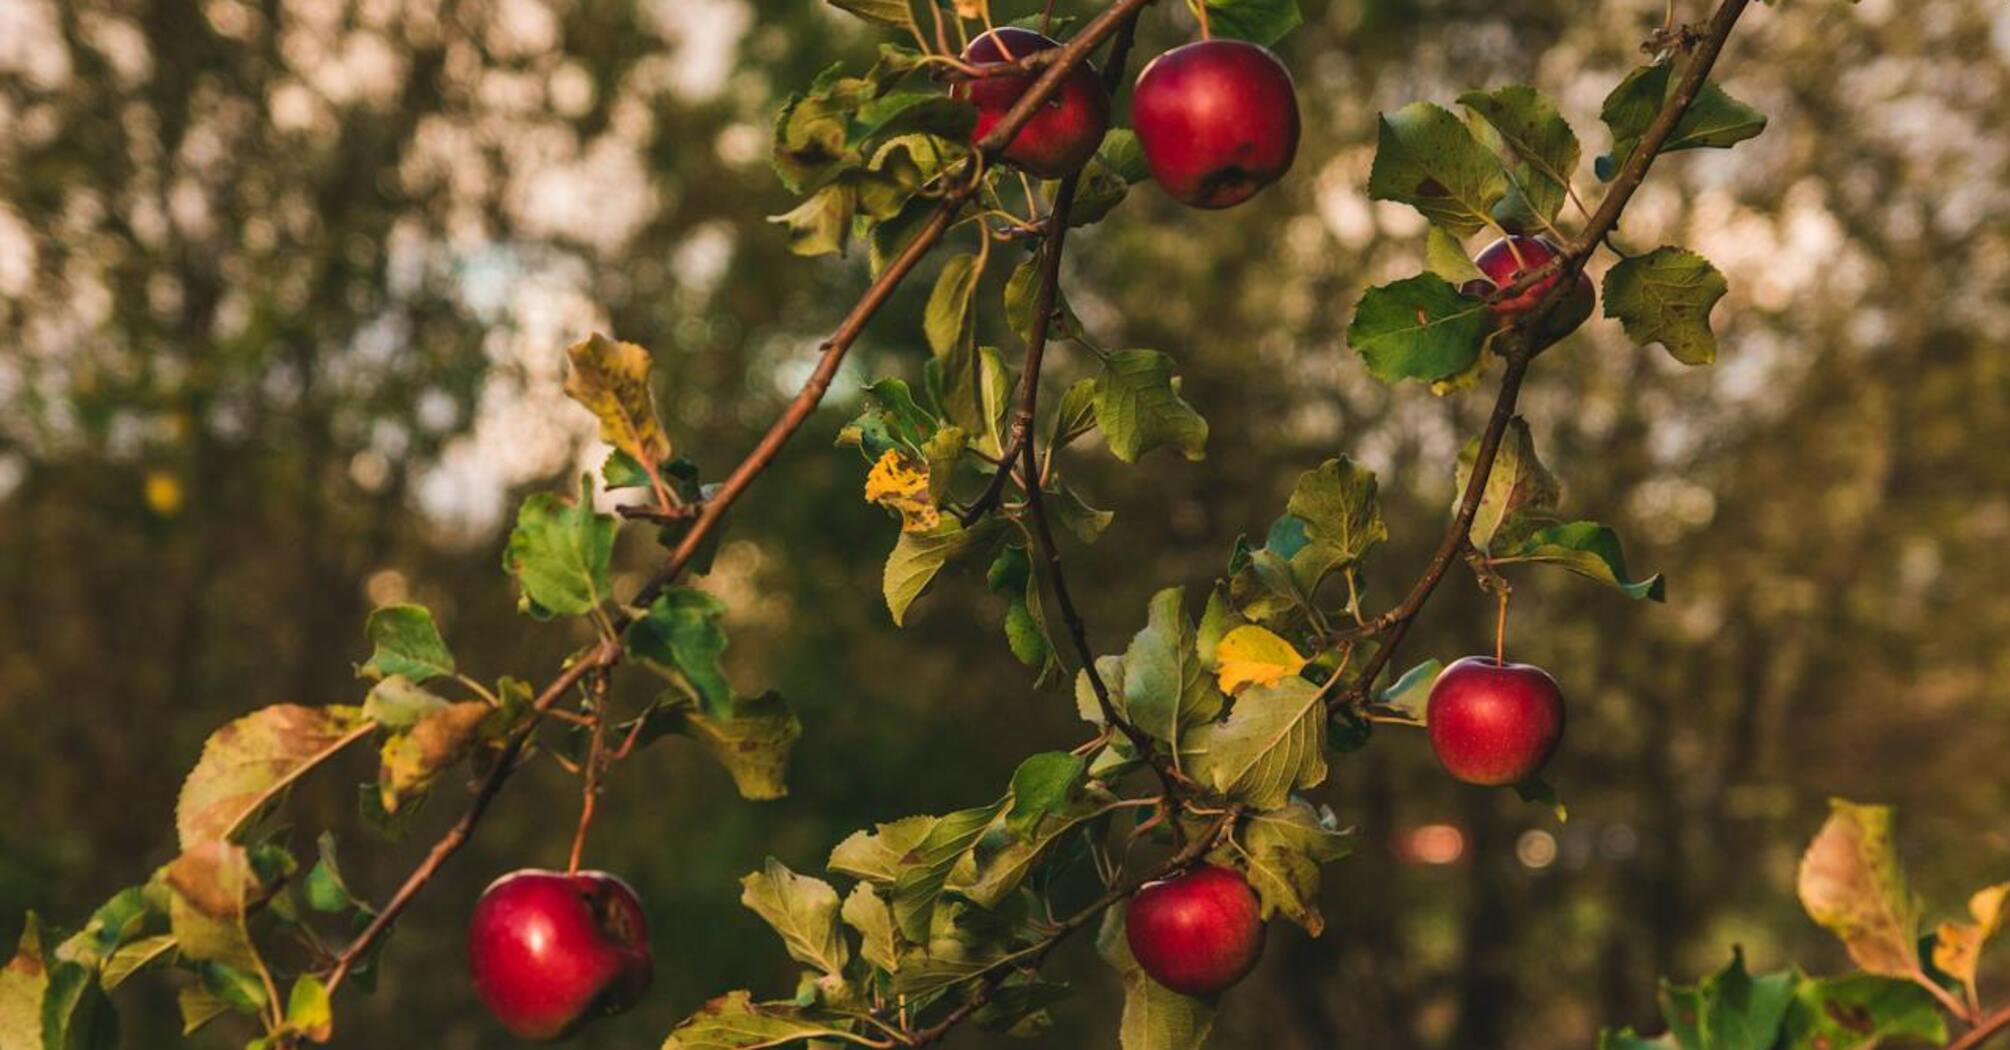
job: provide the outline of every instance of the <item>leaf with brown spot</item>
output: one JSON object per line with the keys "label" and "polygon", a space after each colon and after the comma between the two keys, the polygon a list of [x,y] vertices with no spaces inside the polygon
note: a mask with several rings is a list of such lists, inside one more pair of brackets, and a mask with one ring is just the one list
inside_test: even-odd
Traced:
{"label": "leaf with brown spot", "polygon": [[600,423],[600,438],[650,469],[669,458],[673,448],[657,417],[649,382],[651,359],[648,350],[637,344],[615,341],[597,333],[569,348],[566,354],[573,368],[564,383],[564,392],[593,413]]}
{"label": "leaf with brown spot", "polygon": [[1909,887],[1892,839],[1894,809],[1831,799],[1831,814],[1804,854],[1798,873],[1798,895],[1810,917],[1841,939],[1853,960],[1866,972],[1909,979],[1919,973],[1918,934],[1921,907]]}
{"label": "leaf with brown spot", "polygon": [[264,708],[221,727],[209,738],[196,765],[183,784],[176,807],[177,832],[184,852],[199,843],[226,840],[292,780],[370,730],[355,708],[336,706],[314,708],[287,703]]}
{"label": "leaf with brown spot", "polygon": [[483,701],[465,701],[450,705],[423,717],[408,732],[391,737],[384,745],[379,780],[380,791],[385,811],[395,813],[403,801],[425,791],[443,771],[460,761],[475,743],[482,723],[494,709]]}

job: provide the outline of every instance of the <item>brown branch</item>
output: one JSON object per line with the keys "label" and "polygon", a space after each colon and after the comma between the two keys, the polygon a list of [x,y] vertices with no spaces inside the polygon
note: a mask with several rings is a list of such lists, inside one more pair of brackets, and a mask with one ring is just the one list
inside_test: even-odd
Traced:
{"label": "brown branch", "polygon": [[1148,884],[1171,876],[1199,859],[1232,824],[1240,810],[1232,808],[1221,816],[1207,833],[1193,837],[1179,850],[1151,871],[1117,883],[1089,905],[1058,923],[1042,941],[996,962],[970,979],[977,982],[977,991],[936,1023],[909,1036],[906,1045],[918,1047],[936,1043],[986,1004],[1012,969],[1036,969],[1060,942]]}
{"label": "brown branch", "polygon": [[[731,505],[770,464],[817,407],[850,346],[904,278],[937,243],[981,182],[981,164],[969,180],[950,190],[922,230],[868,288],[823,346],[823,359],[776,422],[701,509],[664,568],[639,592],[635,604],[646,606],[675,581]],[[463,817],[437,842],[364,931],[339,955],[326,983],[331,995],[451,856],[465,844],[508,778],[541,717],[586,673],[618,663],[623,651],[618,637],[604,640],[589,654],[561,672],[534,702],[531,722],[513,736],[479,786]],[[1060,87],[1062,80],[1108,37],[1152,0],[1117,0],[1060,49],[1001,121],[974,145],[983,161],[992,161]]]}
{"label": "brown branch", "polygon": [[[776,458],[785,444],[815,411],[847,352],[864,328],[906,276],[939,241],[980,183],[976,177],[950,191],[927,223],[902,252],[871,285],[822,346],[822,359],[783,413],[710,499],[672,554],[667,567],[643,588],[634,604],[647,606],[668,587],[687,565],[733,503]],[[974,145],[987,161],[995,159],[1076,67],[1086,61],[1092,51],[1153,0],[1115,0],[1064,45],[1050,52],[1056,56],[998,124]]]}
{"label": "brown branch", "polygon": [[[1032,411],[1031,389],[1037,385],[1042,356],[1058,300],[1058,274],[1060,246],[1066,230],[1056,234],[1055,226],[1066,227],[1067,210],[1061,205],[1063,192],[1071,205],[1080,173],[1068,176],[1057,191],[1054,206],[1034,227],[1052,258],[1044,258],[1035,318],[1027,340],[1027,353],[1018,396],[1019,409],[1012,423],[1008,441],[998,461],[999,467],[985,489],[960,517],[966,528],[997,507],[1011,473],[1011,466],[1031,439],[1035,421]],[[1116,33],[1101,76],[1105,91],[1114,94],[1119,88],[1135,37],[1137,19],[1135,15],[1125,20]],[[1030,469],[1026,476],[1037,484],[1038,474]]]}
{"label": "brown branch", "polygon": [[2010,1006],[2006,1006],[1976,1021],[1971,1029],[1954,1041],[1948,1044],[1945,1050],[1979,1050],[1994,1036],[2006,1030],[2010,1030]]}
{"label": "brown branch", "polygon": [[1724,45],[1749,0],[1723,0],[1677,86],[1614,178],[1612,187],[1578,238],[1549,263],[1525,274],[1496,294],[1501,297],[1518,294],[1551,274],[1559,275],[1535,308],[1504,335],[1506,369],[1466,487],[1460,498],[1459,508],[1424,573],[1399,605],[1372,621],[1371,632],[1383,635],[1382,642],[1352,689],[1333,697],[1332,706],[1362,707],[1371,695],[1376,680],[1391,662],[1414,621],[1451,566],[1468,547],[1470,529],[1484,494],[1500,443],[1512,417],[1529,363],[1545,347],[1538,336],[1547,318],[1564,299],[1593,251],[1616,227],[1625,207],[1638,189],[1659,152],[1701,90]]}
{"label": "brown branch", "polygon": [[532,703],[533,721],[512,736],[475,792],[474,799],[460,820],[439,840],[360,935],[338,956],[326,984],[331,996],[352,971],[356,963],[373,947],[448,859],[463,846],[509,776],[535,728],[536,718],[557,703],[573,685],[592,670],[608,667],[618,660],[622,650],[617,642],[605,640],[560,673]]}

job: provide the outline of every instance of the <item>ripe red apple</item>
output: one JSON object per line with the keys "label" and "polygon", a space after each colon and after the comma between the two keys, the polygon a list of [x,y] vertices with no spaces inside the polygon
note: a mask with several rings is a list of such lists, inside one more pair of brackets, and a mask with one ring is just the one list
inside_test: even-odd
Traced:
{"label": "ripe red apple", "polygon": [[[1476,263],[1487,278],[1468,281],[1460,289],[1465,295],[1484,296],[1512,283],[1523,273],[1543,266],[1558,255],[1558,247],[1547,238],[1516,235],[1496,241],[1481,252]],[[1552,343],[1571,333],[1592,315],[1596,294],[1588,276],[1579,273],[1570,289],[1544,322],[1542,334],[1545,341]],[[1534,283],[1515,296],[1490,304],[1490,310],[1499,321],[1508,322],[1533,310],[1556,283],[1559,275],[1553,274]]]}
{"label": "ripe red apple", "polygon": [[1529,665],[1496,662],[1487,657],[1466,657],[1445,668],[1432,686],[1426,709],[1427,728],[1432,747],[1442,765],[1454,778],[1477,785],[1500,786],[1522,782],[1540,771],[1555,751],[1565,729],[1564,701],[1556,681],[1542,669]]}
{"label": "ripe red apple", "polygon": [[1257,897],[1239,871],[1211,865],[1202,865],[1174,878],[1147,884],[1131,899],[1126,912],[1126,934],[1130,950],[1146,974],[1166,988],[1192,997],[1217,994],[1246,977],[1260,956],[1265,931]]}
{"label": "ripe red apple", "polygon": [[[1093,68],[1086,61],[1066,75],[1059,88],[1011,140],[1001,158],[1027,172],[1041,178],[1059,178],[1083,166],[1096,153],[1110,122],[1110,99]],[[964,81],[952,87],[952,96],[972,100],[978,113],[972,140],[981,139],[996,126],[1036,79],[1037,73],[985,77]],[[987,32],[974,39],[961,55],[965,62],[978,66],[1011,62],[1058,46],[1055,41],[1029,29],[1003,27]]]}
{"label": "ripe red apple", "polygon": [[1225,208],[1247,199],[1282,176],[1293,163],[1300,135],[1300,123],[1293,81],[1286,67],[1268,50],[1255,44],[1229,39],[1211,39],[1185,45],[1159,55],[1141,71],[1131,99],[1133,121],[1142,151],[1155,180],[1175,199],[1198,208]]}
{"label": "ripe red apple", "polygon": [[485,890],[474,910],[468,934],[469,966],[476,990],[492,1014],[517,1037],[553,1041],[571,1034],[592,1017],[619,1013],[637,1003],[654,976],[644,912],[632,888],[620,878],[601,872],[568,873],[527,869],[503,876]]}

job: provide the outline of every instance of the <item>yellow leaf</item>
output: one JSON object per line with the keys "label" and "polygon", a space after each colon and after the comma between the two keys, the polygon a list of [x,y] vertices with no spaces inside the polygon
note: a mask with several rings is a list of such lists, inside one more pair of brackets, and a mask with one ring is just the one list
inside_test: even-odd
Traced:
{"label": "yellow leaf", "polygon": [[572,368],[564,384],[565,393],[590,410],[600,421],[600,438],[652,470],[671,455],[671,444],[655,413],[649,382],[651,360],[648,350],[634,343],[617,342],[597,333],[567,349]]}
{"label": "yellow leaf", "polygon": [[1219,642],[1216,653],[1220,689],[1231,696],[1248,685],[1270,685],[1299,672],[1307,662],[1288,641],[1258,625],[1243,625],[1230,630]]}
{"label": "yellow leaf", "polygon": [[1971,923],[1942,922],[1936,931],[1932,953],[1934,965],[1943,972],[1972,987],[1975,981],[1981,952],[1985,945],[1999,930],[2005,918],[2006,895],[2010,895],[2010,883],[2000,883],[1977,892],[1970,898],[1969,909],[1975,921]]}
{"label": "yellow leaf", "polygon": [[930,495],[928,465],[898,449],[889,449],[871,468],[865,483],[864,496],[866,501],[882,505],[900,514],[903,532],[915,533],[931,531],[939,522],[940,515]]}

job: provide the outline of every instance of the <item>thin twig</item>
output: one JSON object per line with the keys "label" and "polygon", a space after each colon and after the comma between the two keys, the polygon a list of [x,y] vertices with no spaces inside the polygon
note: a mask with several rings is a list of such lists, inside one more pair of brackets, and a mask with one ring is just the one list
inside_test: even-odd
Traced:
{"label": "thin twig", "polygon": [[[823,347],[823,358],[796,396],[755,447],[700,510],[665,567],[641,589],[634,604],[647,606],[679,577],[731,505],[770,464],[817,407],[850,346],[904,278],[936,244],[980,182],[975,178],[948,191],[929,222],[869,287]],[[465,844],[513,770],[538,721],[586,672],[618,663],[622,649],[617,635],[603,640],[591,653],[560,673],[534,703],[532,720],[511,738],[480,785],[463,817],[437,842],[364,931],[339,955],[326,983],[331,995],[451,856]],[[978,164],[996,157],[1058,89],[1066,76],[1100,44],[1152,0],[1116,0],[1065,44],[999,123],[976,144]]]}
{"label": "thin twig", "polygon": [[[330,994],[337,990],[359,961],[384,934],[443,865],[466,842],[507,779],[535,727],[535,720],[511,737],[487,775],[482,780],[469,807],[458,822],[432,848],[363,932],[339,955],[326,983]],[[615,663],[622,651],[617,643],[604,641],[559,674],[532,703],[533,716],[541,715],[566,694],[586,673]]]}
{"label": "thin twig", "polygon": [[1546,320],[1568,293],[1592,252],[1616,227],[1624,209],[1644,179],[1655,158],[1701,90],[1728,37],[1750,0],[1723,0],[1674,91],[1627,158],[1582,234],[1548,263],[1529,271],[1495,293],[1494,299],[1516,296],[1552,274],[1558,276],[1536,306],[1508,334],[1504,375],[1458,511],[1424,573],[1399,605],[1376,619],[1371,626],[1385,637],[1352,689],[1333,697],[1336,706],[1364,707],[1378,677],[1391,662],[1413,622],[1456,558],[1464,551],[1503,436],[1511,419],[1530,360],[1544,347],[1538,336]]}
{"label": "thin twig", "polygon": [[906,1045],[916,1047],[934,1044],[984,1006],[1011,970],[1018,968],[1036,969],[1062,940],[1095,920],[1106,910],[1131,896],[1148,883],[1169,877],[1190,865],[1207,852],[1234,821],[1240,810],[1231,808],[1219,817],[1207,833],[1195,836],[1180,849],[1151,871],[1117,883],[1086,907],[1062,920],[1040,942],[991,964],[972,978],[977,984],[977,990],[935,1024],[913,1033]]}
{"label": "thin twig", "polygon": [[2010,1030],[2010,1006],[2006,1006],[1976,1021],[1973,1028],[1954,1041],[1948,1044],[1945,1050],[1979,1050],[1988,1040],[2006,1030]]}

